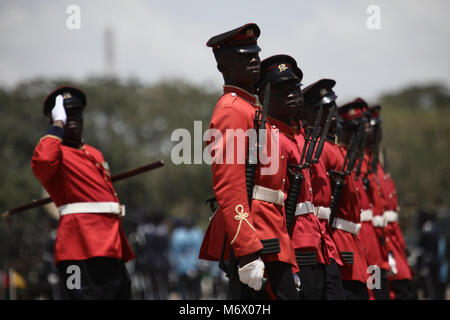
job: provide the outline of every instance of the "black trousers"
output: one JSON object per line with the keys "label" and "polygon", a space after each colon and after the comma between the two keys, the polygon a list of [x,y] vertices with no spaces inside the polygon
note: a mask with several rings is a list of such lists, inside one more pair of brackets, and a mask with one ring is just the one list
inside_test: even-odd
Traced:
{"label": "black trousers", "polygon": [[270,262],[265,264],[271,288],[277,299],[282,300],[298,300],[299,296],[295,284],[292,271],[292,266],[289,264],[281,262]]}
{"label": "black trousers", "polygon": [[[278,300],[298,300],[298,295],[293,276],[292,270],[292,266],[289,264],[281,262],[270,262],[265,264],[265,269],[267,273],[271,289]],[[268,300],[270,297],[264,286],[260,291],[256,291],[239,281],[238,276],[233,276],[229,282],[228,299],[233,300]]]}
{"label": "black trousers", "polygon": [[95,257],[84,260],[65,260],[57,263],[57,268],[59,273],[62,295],[64,300],[129,300],[131,297],[131,283],[124,262],[119,259],[104,257]]}
{"label": "black trousers", "polygon": [[326,266],[326,300],[345,300],[346,298],[342,280],[338,265],[337,264],[334,259],[330,259],[330,264]]}
{"label": "black trousers", "polygon": [[372,289],[372,292],[374,296],[375,300],[390,300],[389,285],[388,286],[387,275],[387,271],[381,268],[380,273],[380,289],[375,289],[377,288]]}
{"label": "black trousers", "polygon": [[345,292],[346,300],[367,300],[369,299],[367,286],[366,283],[365,283],[358,281],[343,281],[343,285]]}
{"label": "black trousers", "polygon": [[415,296],[415,291],[411,280],[394,280],[390,282],[390,286],[392,290],[395,294],[395,300],[418,300]]}
{"label": "black trousers", "polygon": [[326,300],[326,279],[327,275],[326,270],[326,265],[320,264],[314,265],[299,265],[300,271],[298,274],[301,281],[301,285],[300,300]]}

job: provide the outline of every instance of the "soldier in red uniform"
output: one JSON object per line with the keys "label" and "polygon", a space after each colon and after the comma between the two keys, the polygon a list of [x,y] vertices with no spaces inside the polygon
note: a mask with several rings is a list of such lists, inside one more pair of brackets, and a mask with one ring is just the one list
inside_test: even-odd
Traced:
{"label": "soldier in red uniform", "polygon": [[[336,217],[331,227],[333,228],[333,237],[343,260],[344,266],[340,267],[341,274],[347,299],[368,299],[368,293],[366,285],[366,281],[368,277],[367,270],[368,265],[358,235],[361,227],[360,222],[360,217],[361,209],[354,172],[353,170],[349,175],[344,175],[344,182],[342,192],[339,199]],[[339,137],[339,144],[326,143],[323,154],[325,167],[333,181],[333,172],[342,172],[345,156],[352,150],[348,150],[349,136],[340,134]],[[344,128],[362,113],[361,109],[362,103],[350,103],[338,107],[339,121]]]}
{"label": "soldier in red uniform", "polygon": [[[299,129],[294,126],[293,117],[298,111],[301,100],[300,82],[303,76],[302,72],[297,66],[295,59],[286,55],[275,55],[264,60],[261,65],[262,75],[258,86],[260,90],[260,98],[263,98],[263,89],[267,82],[270,82],[272,88],[269,109],[269,121],[274,130],[278,129],[281,133],[279,137],[281,156],[286,158],[289,165],[296,166],[298,171],[302,151],[305,140]],[[296,208],[289,214],[292,214],[293,225],[290,230],[293,245],[295,250],[297,263],[299,268],[298,275],[301,282],[301,298],[307,300],[325,299],[325,266],[327,259],[327,254],[324,246],[323,231],[318,220],[314,215],[312,203],[312,195],[309,168],[301,169],[302,181],[298,192],[295,197]],[[293,187],[294,180],[290,173],[284,184],[286,195]]]}
{"label": "soldier in red uniform", "polygon": [[[252,184],[251,197],[249,201],[246,179],[246,169],[250,166],[236,157],[240,150],[248,150],[250,139],[241,140],[242,147],[235,139],[234,132],[247,132],[260,122],[259,116],[261,109],[258,98],[252,91],[260,76],[259,47],[256,42],[261,32],[256,24],[247,24],[241,27],[213,37],[207,42],[207,46],[212,47],[217,63],[217,67],[224,77],[224,93],[219,99],[215,107],[209,129],[219,133],[220,139],[215,136],[206,143],[211,147],[213,159],[212,168],[214,192],[219,206],[211,220],[205,235],[199,255],[200,259],[220,261],[219,265],[225,265],[230,278],[229,299],[250,299],[255,297],[262,298],[256,292],[262,289],[264,274],[269,278],[269,292],[278,299],[296,299],[298,296],[291,268],[296,266],[295,256],[289,236],[286,229],[283,211],[285,170],[287,165],[286,161],[277,149],[271,150],[272,143],[270,126],[266,123],[266,149],[272,154],[278,155],[279,166],[275,172],[264,174],[263,169],[268,169],[273,163],[264,164],[258,163],[255,174],[251,180]],[[225,155],[233,150],[234,159],[218,161],[218,155]]]}
{"label": "soldier in red uniform", "polygon": [[[407,261],[407,249],[398,220],[398,213],[399,209],[396,190],[394,183],[389,173],[387,173],[380,162],[376,161],[375,163],[377,167],[376,171],[377,179],[382,196],[384,205],[383,210],[384,229],[386,238],[389,243],[390,253],[391,255],[389,260],[391,269],[387,276],[391,293],[392,299],[400,300],[405,299],[413,299],[412,271]],[[369,140],[369,147],[375,146],[381,142],[382,134],[382,129],[380,115],[381,106],[377,105],[370,108],[370,125],[373,127],[372,134]],[[370,149],[376,151],[379,147]]]}
{"label": "soldier in red uniform", "polygon": [[51,118],[51,126],[40,140],[33,154],[31,165],[34,174],[49,194],[59,211],[60,217],[54,251],[55,263],[59,271],[65,299],[130,299],[130,283],[124,263],[135,257],[122,228],[121,218],[125,212],[124,206],[119,204],[119,200],[110,180],[110,171],[100,151],[82,141],[83,121],[83,112],[86,105],[86,95],[79,89],[68,85],[54,90],[44,101],[44,114]]}
{"label": "soldier in red uniform", "polygon": [[380,199],[378,198],[373,201],[374,198],[370,188],[363,183],[363,177],[367,178],[369,165],[368,164],[367,141],[371,132],[371,128],[368,122],[368,105],[363,99],[358,98],[348,104],[356,104],[361,107],[351,116],[352,120],[347,121],[347,125],[344,127],[343,134],[347,139],[357,131],[362,120],[364,126],[362,134],[366,137],[364,137],[358,151],[359,151],[357,163],[354,168],[352,174],[356,174],[355,182],[356,188],[359,198],[361,209],[361,229],[358,236],[363,248],[368,264],[380,269],[380,278],[371,289],[371,299],[381,300],[385,300],[389,299],[387,288],[387,280],[386,275],[389,268],[387,261],[387,257],[383,243],[380,242],[379,236],[375,226],[377,221],[374,217],[374,211],[379,212],[376,209]]}
{"label": "soldier in red uniform", "polygon": [[[322,243],[324,251],[328,252],[329,262],[325,265],[326,273],[325,286],[327,300],[341,300],[345,299],[345,295],[341,276],[339,270],[339,266],[344,266],[332,235],[332,231],[328,223],[329,217],[329,209],[331,202],[332,190],[328,172],[326,171],[323,157],[318,157],[318,161],[311,164],[311,180],[314,211],[320,222],[322,228],[323,236]],[[325,128],[327,119],[330,121],[328,133],[325,137],[334,142],[334,134],[331,133],[335,131],[337,117],[335,101],[337,97],[332,89],[335,85],[335,81],[331,79],[321,79],[302,90],[304,101],[304,105],[300,112],[302,119],[302,124],[304,127],[313,126],[321,105],[323,109],[323,114],[320,120],[320,127]],[[316,154],[313,158],[317,158]]]}

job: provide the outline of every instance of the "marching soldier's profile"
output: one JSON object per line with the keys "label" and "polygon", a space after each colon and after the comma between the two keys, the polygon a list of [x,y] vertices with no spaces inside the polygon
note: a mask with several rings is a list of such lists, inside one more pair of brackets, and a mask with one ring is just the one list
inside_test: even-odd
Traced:
{"label": "marching soldier's profile", "polygon": [[[278,275],[277,267],[296,264],[289,238],[284,225],[281,207],[285,198],[278,180],[275,184],[275,177],[261,175],[262,164],[250,162],[251,151],[246,156],[247,163],[217,163],[213,161],[212,168],[214,193],[219,205],[207,229],[199,257],[208,260],[220,260],[230,279],[229,299],[245,299],[267,297],[266,292],[280,299],[296,298],[296,292],[292,272],[287,273],[286,285],[277,285],[276,280]],[[211,38],[206,45],[212,47],[217,63],[217,67],[224,79],[224,93],[218,100],[211,119],[210,127],[221,131],[224,138],[219,147],[226,154],[227,129],[241,130],[245,132],[250,129],[265,129],[265,143],[263,148],[270,148],[271,131],[254,90],[255,85],[260,79],[260,61],[257,40],[260,34],[260,28],[255,24],[247,24],[238,28]],[[252,150],[254,146],[246,140],[245,150]],[[265,274],[269,278],[268,285],[263,287]],[[236,155],[238,148],[237,144],[232,144]]]}

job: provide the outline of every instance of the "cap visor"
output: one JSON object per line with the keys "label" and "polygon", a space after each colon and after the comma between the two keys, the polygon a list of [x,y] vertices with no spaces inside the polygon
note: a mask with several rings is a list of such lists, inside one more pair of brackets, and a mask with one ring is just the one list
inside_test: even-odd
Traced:
{"label": "cap visor", "polygon": [[236,46],[234,51],[241,53],[253,53],[260,52],[261,50],[261,49],[258,45],[254,44],[250,45],[242,46]]}

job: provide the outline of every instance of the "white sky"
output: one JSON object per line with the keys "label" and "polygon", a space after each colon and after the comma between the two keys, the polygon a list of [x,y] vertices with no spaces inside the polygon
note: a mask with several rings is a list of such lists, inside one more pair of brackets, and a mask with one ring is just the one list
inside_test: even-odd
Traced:
{"label": "white sky", "polygon": [[[55,0],[23,1],[1,0],[0,5],[0,85],[10,87],[19,81],[38,76],[83,78],[104,73],[104,29],[111,28],[114,32],[115,52],[114,73],[124,79],[135,77],[145,83],[175,77],[201,84],[207,84],[213,89],[220,89],[222,82],[211,51],[205,44],[210,37],[250,22],[256,22],[262,31],[258,42],[261,48],[261,59],[279,53],[292,55],[304,72],[304,85],[325,77],[335,79],[337,83],[335,90],[341,100],[360,96],[371,101],[384,92],[400,89],[406,85],[440,81],[450,87],[450,0],[377,0],[253,1],[239,0],[215,1],[211,0],[171,1],[132,0],[128,1],[84,0],[59,1]],[[81,30],[69,30],[65,24],[70,15],[66,12],[68,5],[78,5],[81,10]],[[370,15],[366,12],[368,5],[378,5],[381,11],[381,30],[369,30],[365,24]]]}

